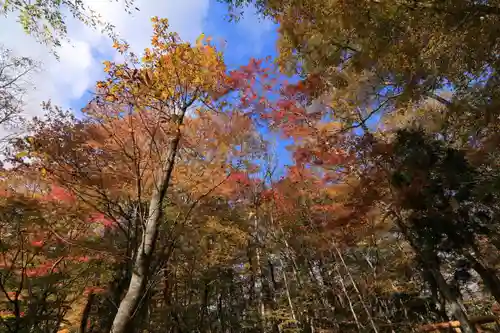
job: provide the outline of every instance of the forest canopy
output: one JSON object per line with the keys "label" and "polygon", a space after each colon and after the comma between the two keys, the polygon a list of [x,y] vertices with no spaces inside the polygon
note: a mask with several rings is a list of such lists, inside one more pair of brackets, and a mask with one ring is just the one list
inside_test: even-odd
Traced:
{"label": "forest canopy", "polygon": [[[125,42],[114,41],[114,47],[123,60],[105,60],[102,76],[79,116],[47,102],[44,117],[22,119],[22,91],[15,83],[19,73],[32,70],[34,63],[28,58],[12,58],[6,50],[0,66],[0,115],[5,123],[23,124],[26,135],[5,139],[0,182],[0,332],[154,333],[219,332],[275,333],[288,332],[429,332],[459,327],[464,333],[500,331],[500,224],[499,83],[500,1],[416,1],[222,0],[233,17],[249,5],[278,24],[277,58],[251,59],[246,65],[230,67],[220,46],[202,34],[194,44],[182,40],[165,18],[152,17],[151,45],[138,57]],[[272,133],[287,142],[293,163],[285,165],[264,133]],[[49,4],[57,12],[59,4]]]}

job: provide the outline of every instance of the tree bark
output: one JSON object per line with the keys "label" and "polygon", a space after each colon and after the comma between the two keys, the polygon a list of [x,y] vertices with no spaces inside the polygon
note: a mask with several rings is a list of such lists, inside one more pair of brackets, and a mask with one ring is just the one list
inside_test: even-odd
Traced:
{"label": "tree bark", "polygon": [[412,235],[409,229],[402,220],[402,218],[395,213],[394,213],[398,227],[412,247],[416,254],[421,260],[425,267],[434,279],[441,294],[449,306],[453,315],[461,324],[462,333],[475,333],[477,332],[473,325],[471,324],[466,312],[465,308],[455,293],[453,293],[443,276],[436,261],[423,251]]}
{"label": "tree bark", "polygon": [[500,280],[496,274],[494,270],[488,267],[472,254],[464,250],[464,254],[471,263],[473,268],[480,276],[487,288],[498,303],[500,304]]}
{"label": "tree bark", "polygon": [[451,309],[452,314],[460,321],[463,333],[474,333],[477,331],[474,327],[470,322],[463,305],[461,301],[457,297],[451,290],[448,284],[437,267],[432,264],[429,268],[430,273],[431,273],[435,280],[441,293],[446,300]]}
{"label": "tree bark", "polygon": [[90,292],[88,296],[86,304],[83,311],[82,317],[80,323],[80,329],[79,333],[85,333],[88,325],[92,306],[94,304],[95,294],[91,292]]}
{"label": "tree bark", "polygon": [[110,333],[130,333],[135,330],[130,326],[133,321],[133,317],[140,304],[145,292],[150,273],[149,267],[155,248],[159,226],[163,217],[164,210],[163,203],[170,181],[175,162],[181,136],[181,127],[187,107],[184,107],[181,111],[181,115],[177,118],[176,127],[176,133],[169,145],[166,156],[160,171],[160,176],[156,182],[149,205],[148,217],[146,220],[141,242],[138,249],[136,259],[133,268],[132,277],[127,291],[123,299],[120,304],[111,328]]}
{"label": "tree bark", "polygon": [[257,292],[258,311],[259,315],[260,325],[261,332],[264,333],[266,325],[265,318],[265,307],[263,297],[263,286],[264,284],[261,265],[260,250],[260,240],[258,228],[258,219],[257,212],[255,212],[254,219],[254,235],[256,240],[255,253],[255,272],[256,270],[255,279],[255,288]]}
{"label": "tree bark", "polygon": [[282,271],[282,275],[284,283],[286,294],[290,310],[292,318],[296,323],[297,321],[297,319],[295,313],[293,304],[290,293],[288,285],[287,277],[286,276],[286,272],[284,269],[284,264],[282,259],[280,256],[280,260]]}

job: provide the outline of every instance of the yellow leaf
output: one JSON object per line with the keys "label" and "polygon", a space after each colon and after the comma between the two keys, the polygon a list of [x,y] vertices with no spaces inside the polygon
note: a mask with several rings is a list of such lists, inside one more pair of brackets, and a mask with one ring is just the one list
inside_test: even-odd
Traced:
{"label": "yellow leaf", "polygon": [[24,152],[20,152],[15,155],[17,159],[18,158],[22,158],[27,156],[28,154],[28,152],[26,151],[22,151]]}
{"label": "yellow leaf", "polygon": [[103,63],[105,66],[104,70],[105,72],[109,72],[111,68],[111,62],[109,61],[104,61]]}
{"label": "yellow leaf", "polygon": [[199,46],[197,47],[201,46],[202,42],[205,37],[206,36],[202,33],[197,39],[196,42],[196,46]]}

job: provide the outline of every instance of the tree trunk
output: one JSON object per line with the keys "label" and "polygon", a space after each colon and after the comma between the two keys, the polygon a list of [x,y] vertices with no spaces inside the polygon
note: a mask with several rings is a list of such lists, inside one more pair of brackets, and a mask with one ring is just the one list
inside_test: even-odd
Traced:
{"label": "tree trunk", "polygon": [[177,127],[175,136],[172,140],[168,148],[167,153],[160,172],[160,176],[156,182],[149,205],[148,217],[146,220],[141,242],[137,251],[136,259],[133,268],[132,277],[127,291],[119,306],[110,331],[112,333],[130,333],[134,331],[133,327],[130,327],[133,321],[133,317],[140,304],[145,292],[150,273],[149,267],[155,248],[159,226],[163,217],[163,203],[170,181],[181,136],[180,125],[182,124],[186,108],[183,108],[180,115],[177,120]]}
{"label": "tree trunk", "polygon": [[262,333],[264,333],[266,325],[265,320],[265,307],[263,299],[263,286],[264,284],[261,265],[260,250],[260,240],[258,228],[258,220],[257,213],[255,213],[254,218],[254,235],[256,240],[255,253],[255,272],[256,270],[255,279],[255,288],[257,292],[258,314],[259,312],[260,328]]}
{"label": "tree trunk", "polygon": [[131,274],[131,268],[132,264],[128,259],[127,261],[120,263],[117,269],[114,270],[118,272],[113,281],[108,286],[108,293],[103,298],[98,301],[97,319],[98,323],[97,326],[99,332],[108,332],[111,328],[113,319],[116,314],[117,307],[125,291],[127,286],[130,282]]}
{"label": "tree trunk", "polygon": [[[360,301],[360,302],[368,317],[370,323],[374,332],[378,333],[379,331],[373,319],[371,312],[366,305],[366,304],[362,295],[358,288],[356,283],[350,272],[349,268],[346,264],[342,254],[338,247],[334,244],[333,245],[333,246],[344,268],[350,280],[352,286],[356,292]],[[334,256],[333,252],[332,255]]]}
{"label": "tree trunk", "polygon": [[359,332],[361,329],[361,325],[356,314],[356,312],[353,306],[353,304],[350,297],[345,285],[343,276],[342,275],[339,269],[337,264],[335,262],[335,270],[338,276],[341,287],[344,294],[347,300],[349,307],[350,310],[352,314],[358,330]]}
{"label": "tree trunk", "polygon": [[455,293],[453,293],[443,276],[439,268],[439,265],[434,258],[429,258],[429,255],[424,252],[415,240],[407,226],[403,222],[401,217],[394,213],[397,225],[417,255],[421,260],[425,267],[434,279],[442,296],[450,307],[453,315],[456,319],[460,321],[461,327],[460,327],[463,333],[474,333],[478,332],[470,322],[465,310],[465,308]]}
{"label": "tree trunk", "polygon": [[297,323],[297,319],[295,313],[294,308],[289,289],[288,284],[287,278],[286,276],[286,272],[284,268],[284,264],[282,259],[280,256],[280,261],[281,265],[282,275],[284,283],[286,294],[290,310],[292,318],[295,322],[296,325]]}
{"label": "tree trunk", "polygon": [[91,291],[88,296],[86,304],[83,311],[80,323],[80,328],[79,333],[85,333],[88,325],[92,306],[94,304],[95,294]]}
{"label": "tree trunk", "polygon": [[450,318],[448,316],[446,312],[446,300],[443,298],[440,299],[439,294],[439,288],[435,279],[431,272],[426,268],[420,257],[418,257],[420,262],[423,267],[422,274],[422,278],[428,283],[431,292],[431,296],[434,302],[435,308],[434,314],[435,312],[443,322],[447,322]]}
{"label": "tree trunk", "polygon": [[500,280],[496,274],[494,270],[488,267],[484,264],[477,258],[468,251],[464,251],[464,254],[471,263],[473,268],[481,277],[481,278],[493,297],[494,297],[496,301],[500,304]]}
{"label": "tree trunk", "polygon": [[451,289],[439,270],[435,265],[429,265],[429,270],[436,282],[438,286],[440,292],[446,300],[448,305],[449,305],[453,316],[457,318],[460,322],[463,333],[472,333],[476,331],[474,327],[470,322],[466,313],[464,306],[455,293],[453,293]]}

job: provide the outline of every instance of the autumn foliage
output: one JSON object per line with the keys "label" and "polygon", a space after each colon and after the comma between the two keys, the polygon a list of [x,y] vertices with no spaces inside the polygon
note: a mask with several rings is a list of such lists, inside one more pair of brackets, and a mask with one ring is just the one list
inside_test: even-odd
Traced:
{"label": "autumn foliage", "polygon": [[[203,35],[192,45],[170,31],[167,19],[153,18],[151,44],[139,59],[124,41],[113,44],[123,61],[105,61],[103,75],[79,117],[47,102],[44,116],[26,122],[28,135],[9,142],[4,151],[6,167],[0,170],[0,332],[78,332],[82,333],[195,332],[283,333],[288,332],[414,332],[435,322],[452,322],[467,333],[479,331],[475,316],[492,315],[500,301],[499,157],[496,145],[498,134],[497,22],[500,12],[497,2],[472,2],[406,1],[253,1],[228,1],[233,9],[252,2],[261,13],[280,23],[279,58],[251,59],[246,65],[229,69],[217,44]],[[283,164],[284,153],[292,162]]]}

